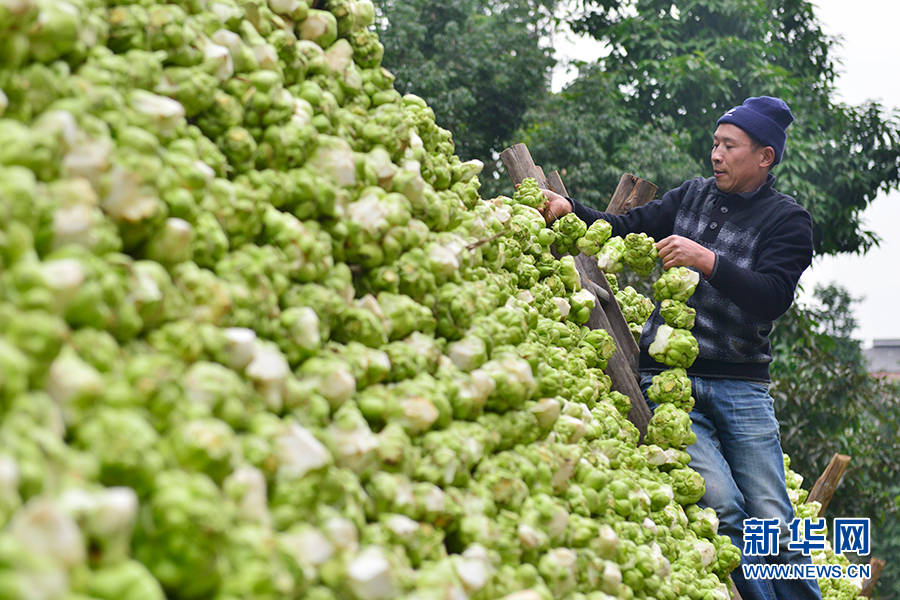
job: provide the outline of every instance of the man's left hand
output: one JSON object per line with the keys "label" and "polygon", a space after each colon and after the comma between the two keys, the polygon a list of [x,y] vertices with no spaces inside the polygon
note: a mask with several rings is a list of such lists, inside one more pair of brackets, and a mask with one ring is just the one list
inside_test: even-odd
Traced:
{"label": "man's left hand", "polygon": [[662,261],[664,268],[667,269],[680,266],[695,267],[708,277],[712,272],[715,265],[716,255],[712,251],[696,242],[682,236],[672,235],[661,240],[656,244],[659,257]]}

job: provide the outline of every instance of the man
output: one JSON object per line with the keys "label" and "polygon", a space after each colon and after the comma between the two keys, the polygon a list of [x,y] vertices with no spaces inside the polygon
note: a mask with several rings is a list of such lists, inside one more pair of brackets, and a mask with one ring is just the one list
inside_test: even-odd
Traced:
{"label": "man", "polygon": [[[620,216],[599,212],[545,189],[544,215],[548,222],[573,211],[588,224],[601,218],[611,222],[614,236],[641,231],[657,239],[658,253],[665,268],[684,266],[698,270],[703,276],[689,303],[698,311],[693,332],[700,349],[696,361],[688,370],[696,403],[690,417],[698,441],[687,449],[692,458],[691,466],[706,478],[706,492],[699,505],[714,507],[720,519],[720,531],[744,551],[743,534],[745,519],[778,519],[780,547],[771,548],[775,556],[743,556],[743,563],[809,563],[809,557],[788,549],[788,526],[795,517],[786,490],[778,424],[768,390],[771,351],[769,337],[774,320],[791,306],[798,280],[812,260],[812,224],[809,214],[792,198],[776,191],[771,168],[781,162],[792,114],[785,101],[765,96],[751,98],[725,113],[717,122],[711,155],[714,177],[692,179],[654,201]],[[766,599],[822,598],[816,579],[746,579],[739,567],[731,575],[743,600]],[[668,367],[652,360],[647,351],[663,321],[657,308],[645,327],[639,343],[642,384],[645,394],[653,375]]]}

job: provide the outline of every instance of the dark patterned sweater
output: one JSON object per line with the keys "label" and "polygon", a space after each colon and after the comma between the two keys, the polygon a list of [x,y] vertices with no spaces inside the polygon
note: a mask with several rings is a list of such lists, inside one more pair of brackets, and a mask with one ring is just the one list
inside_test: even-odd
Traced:
{"label": "dark patterned sweater", "polygon": [[[769,337],[774,320],[790,308],[800,276],[812,261],[812,223],[808,212],[792,198],[773,189],[775,177],[770,174],[766,183],[756,191],[742,194],[726,194],[718,190],[714,178],[694,178],[646,205],[634,208],[620,216],[594,210],[572,200],[575,213],[588,224],[602,217],[613,225],[613,235],[623,236],[631,232],[644,232],[658,241],[674,233],[697,242],[716,253],[715,267],[708,278],[702,278],[688,304],[697,310],[696,322],[692,332],[699,344],[699,356],[687,372],[696,376],[763,381],[769,381],[769,364],[772,359]],[[668,367],[651,359],[647,351],[663,321],[657,307],[644,328],[639,344],[641,371],[658,372]]]}

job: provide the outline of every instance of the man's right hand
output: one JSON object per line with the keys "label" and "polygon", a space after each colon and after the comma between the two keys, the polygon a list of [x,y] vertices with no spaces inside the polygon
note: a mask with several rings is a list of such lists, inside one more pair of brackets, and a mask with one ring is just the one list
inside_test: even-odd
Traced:
{"label": "man's right hand", "polygon": [[548,225],[553,223],[557,219],[572,212],[572,205],[568,199],[561,195],[548,189],[541,188],[541,192],[545,195],[546,201],[539,209]]}

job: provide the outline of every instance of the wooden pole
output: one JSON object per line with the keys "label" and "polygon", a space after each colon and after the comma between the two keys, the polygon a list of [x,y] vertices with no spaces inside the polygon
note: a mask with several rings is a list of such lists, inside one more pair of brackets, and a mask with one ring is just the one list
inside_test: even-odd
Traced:
{"label": "wooden pole", "polygon": [[[823,518],[826,508],[830,502],[843,475],[851,459],[848,455],[835,453],[828,465],[815,483],[807,498],[806,502],[819,502],[821,506],[818,514],[818,518]],[[870,576],[864,581],[860,596],[870,597],[877,581],[886,563],[884,560],[874,557],[869,561],[870,571]]]}
{"label": "wooden pole", "polygon": [[[626,354],[620,351],[621,341],[613,335],[617,343],[617,350],[610,359],[605,372],[609,375],[612,389],[628,396],[631,400],[631,406],[627,417],[637,428],[641,434],[641,439],[645,435],[651,414],[637,380],[627,359]],[[609,332],[614,329],[605,311],[597,302],[586,325],[591,329],[602,329]],[[628,335],[633,341],[633,337],[629,331]]]}
{"label": "wooden pole", "polygon": [[604,306],[608,304],[612,300],[612,296],[588,278],[582,272],[582,286],[586,288],[597,297],[600,304]]}
{"label": "wooden pole", "polygon": [[547,177],[549,188],[553,191],[561,195],[568,197],[568,193],[558,171],[552,171]]}
{"label": "wooden pole", "polygon": [[[618,349],[635,379],[638,375],[638,363],[639,349],[632,333],[617,302],[611,302],[603,306],[610,324],[610,331],[616,340]],[[606,297],[615,297],[604,273],[598,268],[596,259],[580,253],[575,259],[578,269],[583,273],[603,292]]]}
{"label": "wooden pole", "polygon": [[807,498],[807,502],[819,502],[821,505],[818,516],[823,517],[826,508],[830,502],[837,487],[851,459],[849,456],[836,453],[832,458],[828,465],[814,485]]}
{"label": "wooden pole", "polygon": [[627,173],[622,175],[615,191],[606,210],[613,214],[623,214],[633,207],[640,206],[655,198],[659,187],[650,182]]}
{"label": "wooden pole", "polygon": [[537,180],[539,187],[549,189],[549,184],[544,176],[543,171],[536,166],[525,144],[520,143],[508,148],[501,152],[500,157],[510,177],[514,184],[520,183],[525,178],[532,177]]}
{"label": "wooden pole", "polygon": [[[638,377],[638,363],[639,349],[617,302],[611,303],[603,303],[611,328],[629,367],[633,371],[634,377]],[[642,205],[654,197],[657,186],[628,174],[624,174],[616,191],[621,197],[630,199],[632,205]],[[613,293],[604,273],[597,267],[596,260],[580,253],[575,259],[578,267],[605,297],[612,297]],[[564,196],[569,197],[558,171],[552,171],[547,177],[550,189]],[[617,215],[624,206],[623,202],[612,205],[616,197],[615,193],[610,205],[614,209],[606,211]]]}
{"label": "wooden pole", "polygon": [[870,571],[870,577],[864,581],[862,589],[860,593],[861,596],[870,597],[874,590],[875,585],[886,563],[884,560],[874,557],[869,561]]}

